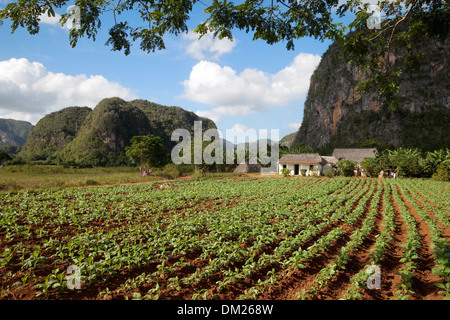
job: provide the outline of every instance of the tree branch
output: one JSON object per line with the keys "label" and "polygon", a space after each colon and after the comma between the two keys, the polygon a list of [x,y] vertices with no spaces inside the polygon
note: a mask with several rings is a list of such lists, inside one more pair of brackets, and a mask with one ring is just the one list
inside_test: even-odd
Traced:
{"label": "tree branch", "polygon": [[114,19],[114,23],[117,24],[116,16],[116,12],[118,8],[121,3],[121,0],[119,0],[113,11]]}
{"label": "tree branch", "polygon": [[389,57],[390,56],[391,46],[393,40],[394,34],[399,24],[406,20],[412,11],[412,10],[419,0],[415,0],[411,5],[411,6],[407,12],[401,19],[397,21],[392,30],[392,32],[390,38],[388,42],[387,55],[386,53],[387,66],[387,70],[391,65]]}
{"label": "tree branch", "polygon": [[370,39],[369,38],[369,42],[370,42],[377,39],[380,36],[386,31],[389,29],[390,29],[394,26],[390,25],[390,22],[388,22],[388,23],[384,29],[382,30],[376,35]]}

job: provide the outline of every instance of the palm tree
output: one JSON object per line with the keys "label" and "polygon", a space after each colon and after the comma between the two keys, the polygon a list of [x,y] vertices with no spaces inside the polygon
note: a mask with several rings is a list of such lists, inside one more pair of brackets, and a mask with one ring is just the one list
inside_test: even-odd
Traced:
{"label": "palm tree", "polygon": [[427,152],[427,153],[423,161],[423,165],[425,170],[428,174],[432,174],[436,172],[438,166],[442,163],[446,163],[450,162],[450,150],[448,148],[437,150],[433,152]]}
{"label": "palm tree", "polygon": [[421,156],[421,152],[420,149],[416,148],[405,148],[401,147],[395,150],[388,150],[388,155],[389,153],[390,158],[393,158],[401,156],[415,156],[419,157]]}
{"label": "palm tree", "polygon": [[401,147],[395,150],[388,150],[388,157],[391,163],[395,168],[396,171],[399,176],[419,176],[422,170],[421,165],[422,153],[420,149],[414,148],[403,148]]}

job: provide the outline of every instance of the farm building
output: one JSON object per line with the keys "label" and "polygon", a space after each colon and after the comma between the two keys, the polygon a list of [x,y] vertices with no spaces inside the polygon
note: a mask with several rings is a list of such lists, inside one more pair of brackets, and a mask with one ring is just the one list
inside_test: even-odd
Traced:
{"label": "farm building", "polygon": [[323,157],[316,153],[309,154],[287,154],[279,159],[279,173],[284,167],[290,170],[292,175],[304,175],[308,176],[325,174],[324,173],[329,170],[332,170],[332,163],[328,163]]}
{"label": "farm building", "polygon": [[336,166],[337,162],[342,159],[345,159],[356,162],[358,164],[355,170],[355,175],[365,175],[359,163],[366,158],[375,157],[376,148],[347,148],[345,149],[335,149],[332,156],[321,156],[317,153],[299,154],[287,154],[279,159],[279,173],[284,167],[290,170],[292,175],[304,175],[308,176],[317,175],[322,175],[333,170]]}
{"label": "farm building", "polygon": [[329,163],[330,167],[334,167],[337,163],[339,161],[336,157],[332,156],[322,156],[322,157],[327,163],[328,165]]}
{"label": "farm building", "polygon": [[366,158],[375,158],[375,156],[377,149],[375,148],[338,148],[333,150],[333,158],[334,156],[337,160],[346,159],[352,161],[353,161],[359,164],[360,163]]}
{"label": "farm building", "polygon": [[356,162],[357,165],[354,171],[355,176],[365,176],[364,170],[361,168],[360,164],[364,159],[369,158],[375,158],[377,149],[375,148],[343,148],[341,149],[334,149],[333,156],[339,160],[341,159],[345,159]]}
{"label": "farm building", "polygon": [[234,169],[234,171],[232,172],[239,173],[246,173],[257,172],[261,172],[261,166],[259,163],[253,164],[248,162],[250,161],[246,161],[241,163]]}
{"label": "farm building", "polygon": [[336,165],[338,161],[338,159],[332,156],[322,156],[322,157],[326,162],[326,163],[323,167],[323,172],[321,173],[326,174],[327,172],[331,172],[336,169]]}

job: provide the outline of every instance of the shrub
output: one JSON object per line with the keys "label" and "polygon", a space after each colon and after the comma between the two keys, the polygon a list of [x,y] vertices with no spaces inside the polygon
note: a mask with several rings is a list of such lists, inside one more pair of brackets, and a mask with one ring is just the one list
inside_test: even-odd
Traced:
{"label": "shrub", "polygon": [[334,171],[332,170],[327,171],[325,172],[325,176],[329,178],[333,178],[335,175]]}
{"label": "shrub", "polygon": [[360,163],[361,167],[364,171],[367,176],[372,177],[377,177],[380,171],[381,171],[381,167],[380,167],[376,158],[366,158]]}
{"label": "shrub", "polygon": [[89,178],[85,180],[85,185],[88,186],[93,186],[101,184],[96,180]]}
{"label": "shrub", "polygon": [[436,172],[432,175],[432,179],[434,180],[445,181],[450,181],[450,164],[449,160],[438,165]]}
{"label": "shrub", "polygon": [[195,172],[195,169],[194,164],[179,164],[181,165],[177,165],[178,171],[179,169],[180,174],[191,174]]}
{"label": "shrub", "polygon": [[340,159],[337,164],[337,168],[339,169],[341,175],[348,177],[350,177],[354,175],[354,171],[356,163],[352,161],[345,159]]}
{"label": "shrub", "polygon": [[169,179],[174,179],[179,177],[180,176],[180,172],[178,168],[175,164],[168,164],[161,170],[160,175]]}
{"label": "shrub", "polygon": [[281,173],[284,177],[288,177],[290,175],[291,171],[287,168],[283,168],[282,170],[281,168]]}

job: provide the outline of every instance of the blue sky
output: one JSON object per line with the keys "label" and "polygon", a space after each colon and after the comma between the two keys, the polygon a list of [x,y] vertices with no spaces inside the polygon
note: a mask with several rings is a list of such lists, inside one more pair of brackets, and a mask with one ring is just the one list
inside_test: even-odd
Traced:
{"label": "blue sky", "polygon": [[[73,105],[85,105],[93,108],[103,98],[118,96],[126,100],[143,99],[170,106],[175,105],[213,119],[222,133],[231,128],[279,129],[280,138],[297,130],[302,120],[304,103],[309,86],[310,77],[330,43],[311,39],[301,39],[295,42],[295,51],[287,51],[284,44],[269,45],[262,41],[252,42],[252,35],[236,31],[234,41],[220,40],[207,36],[199,42],[193,34],[166,37],[166,49],[152,53],[142,52],[137,43],[133,45],[131,54],[126,56],[121,52],[112,51],[106,45],[108,26],[114,21],[106,16],[95,42],[86,38],[80,39],[75,49],[69,45],[68,28],[61,27],[51,19],[42,24],[39,34],[33,35],[20,28],[12,35],[9,21],[0,26],[0,117],[31,121],[33,125],[46,114]],[[203,19],[200,10],[191,19],[191,30]],[[5,1],[0,1],[0,6],[4,7]]]}

